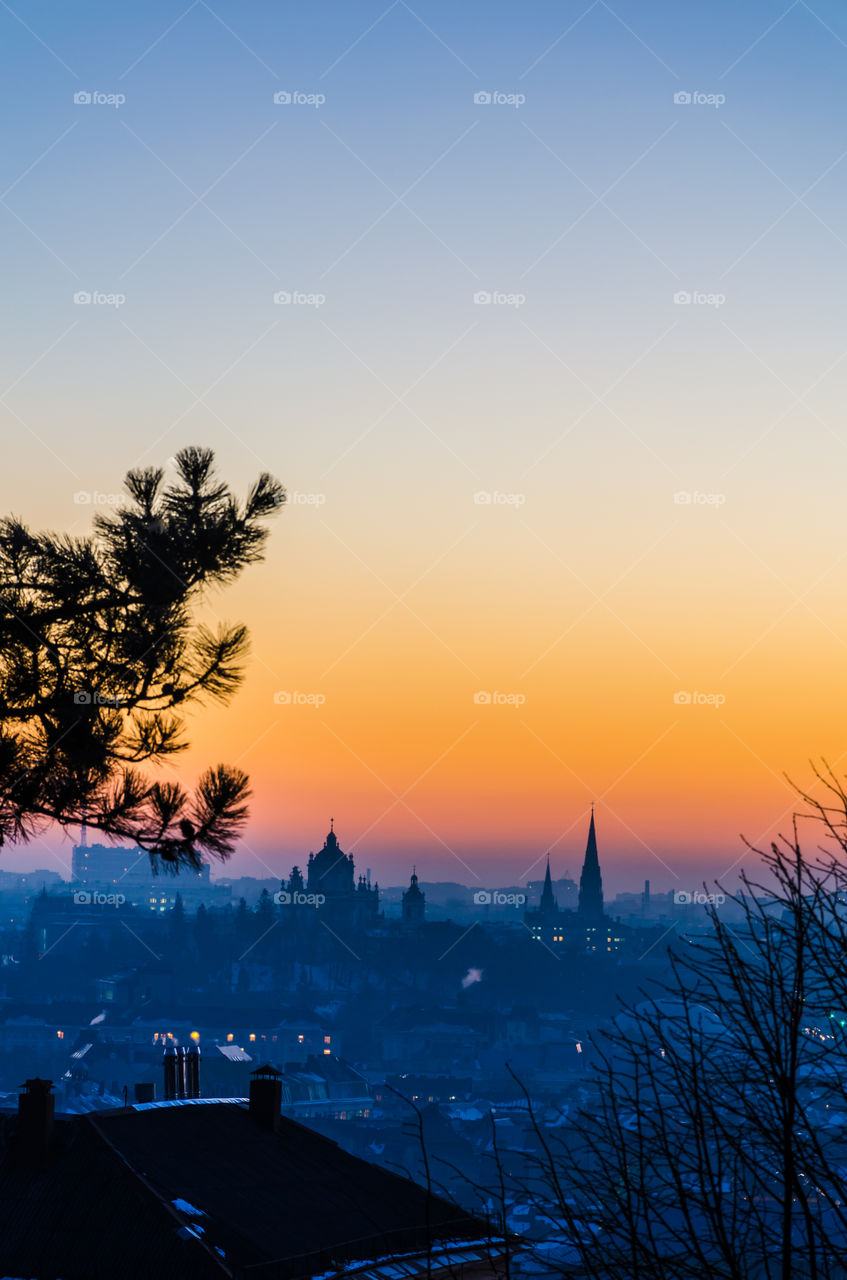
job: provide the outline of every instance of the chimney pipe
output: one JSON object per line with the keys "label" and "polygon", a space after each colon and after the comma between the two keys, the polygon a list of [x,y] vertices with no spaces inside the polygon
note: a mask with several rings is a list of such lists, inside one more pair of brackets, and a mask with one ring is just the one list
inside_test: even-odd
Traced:
{"label": "chimney pipe", "polygon": [[187,1096],[186,1083],[186,1051],[184,1047],[178,1046],[176,1053],[176,1095],[177,1099],[183,1099]]}
{"label": "chimney pipe", "polygon": [[184,1057],[186,1078],[186,1098],[200,1098],[200,1049],[195,1043],[186,1048]]}
{"label": "chimney pipe", "polygon": [[164,1096],[166,1101],[171,1101],[177,1098],[177,1051],[172,1045],[164,1049],[163,1059],[164,1079]]}
{"label": "chimney pipe", "polygon": [[18,1115],[17,1138],[19,1152],[26,1164],[37,1167],[45,1164],[49,1155],[54,1123],[55,1100],[52,1094],[52,1082],[46,1079],[33,1078],[26,1080],[18,1100]]}
{"label": "chimney pipe", "polygon": [[278,1130],[281,1112],[282,1092],[281,1073],[267,1063],[251,1073],[249,1100],[249,1113],[254,1122],[270,1132]]}

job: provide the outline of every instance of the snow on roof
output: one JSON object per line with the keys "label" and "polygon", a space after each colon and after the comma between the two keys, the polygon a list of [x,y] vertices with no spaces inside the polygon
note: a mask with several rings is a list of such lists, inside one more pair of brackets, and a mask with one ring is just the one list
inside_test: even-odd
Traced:
{"label": "snow on roof", "polygon": [[188,1215],[193,1216],[206,1216],[205,1211],[197,1208],[187,1201],[181,1198],[175,1198],[172,1202],[175,1208]]}
{"label": "snow on roof", "polygon": [[228,1045],[216,1045],[218,1052],[226,1059],[233,1062],[249,1062],[253,1060],[251,1056],[240,1046],[226,1044]]}
{"label": "snow on roof", "polygon": [[130,1109],[138,1112],[159,1109],[189,1106],[223,1104],[246,1104],[249,1100],[245,1097],[233,1097],[229,1098],[197,1098],[147,1102],[131,1104]]}

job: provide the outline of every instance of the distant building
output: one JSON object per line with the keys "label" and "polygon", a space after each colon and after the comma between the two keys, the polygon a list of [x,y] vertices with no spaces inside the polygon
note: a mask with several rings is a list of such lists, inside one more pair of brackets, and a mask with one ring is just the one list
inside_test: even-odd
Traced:
{"label": "distant building", "polygon": [[379,917],[379,884],[371,885],[369,876],[360,875],[356,882],[354,856],[343,853],[334,830],[333,819],[324,844],[317,854],[310,852],[305,880],[298,867],[293,867],[289,882],[282,881],[282,891],[290,895],[290,905],[295,908],[305,899],[304,905],[310,908],[311,918],[341,927],[363,929],[375,926]]}
{"label": "distant building", "polygon": [[602,882],[597,847],[593,805],[592,807],[588,838],[584,862],[580,878],[579,901],[577,911],[580,920],[586,923],[596,923],[602,920],[604,907],[603,902]]}
{"label": "distant building", "polygon": [[425,911],[425,894],[419,887],[415,869],[413,869],[409,888],[403,893],[402,902],[402,921],[405,928],[416,928],[424,923]]}
{"label": "distant building", "polygon": [[174,908],[178,893],[187,909],[193,909],[200,905],[225,905],[232,899],[230,886],[211,884],[209,865],[204,863],[200,868],[181,867],[176,874],[170,871],[154,872],[149,853],[141,849],[88,844],[84,841],[72,851],[72,880],[74,888],[83,891],[104,891],[122,894],[128,904],[146,908],[155,914],[164,914]]}
{"label": "distant building", "polygon": [[579,898],[576,911],[560,908],[553,891],[549,857],[539,905],[525,913],[524,921],[533,938],[554,950],[560,949],[594,953],[618,952],[627,940],[628,930],[605,915],[593,806],[592,808],[585,856],[580,877]]}
{"label": "distant building", "polygon": [[75,883],[84,887],[124,884],[146,884],[153,876],[150,858],[146,851],[136,848],[127,848],[83,843],[74,847],[72,853],[72,878]]}

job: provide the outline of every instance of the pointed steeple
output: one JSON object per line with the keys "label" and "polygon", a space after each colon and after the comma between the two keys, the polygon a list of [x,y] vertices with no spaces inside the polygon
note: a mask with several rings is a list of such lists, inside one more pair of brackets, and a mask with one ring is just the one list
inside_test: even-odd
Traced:
{"label": "pointed steeple", "polygon": [[425,914],[425,894],[419,887],[415,868],[413,868],[409,888],[402,894],[402,919],[404,926],[417,926],[423,923]]}
{"label": "pointed steeple", "polygon": [[593,804],[592,804],[590,823],[585,858],[580,878],[578,912],[579,916],[586,921],[600,921],[603,917],[603,904],[602,881],[597,846]]}
{"label": "pointed steeple", "polygon": [[558,905],[553,892],[550,865],[549,851],[548,850],[545,878],[541,896],[539,909],[541,914],[545,916],[554,916],[558,914]]}

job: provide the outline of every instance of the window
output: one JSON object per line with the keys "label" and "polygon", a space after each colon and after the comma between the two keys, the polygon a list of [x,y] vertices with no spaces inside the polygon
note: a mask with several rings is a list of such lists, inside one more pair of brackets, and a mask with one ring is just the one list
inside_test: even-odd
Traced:
{"label": "window", "polygon": [[232,1043],[234,1039],[234,1037],[233,1033],[228,1033],[226,1037],[227,1043]]}
{"label": "window", "polygon": [[249,1037],[249,1041],[251,1042],[255,1042],[256,1038],[256,1034],[254,1033],[250,1033]]}
{"label": "window", "polygon": [[325,1034],[324,1039],[324,1043],[326,1044],[330,1044],[331,1042],[331,1036]]}

